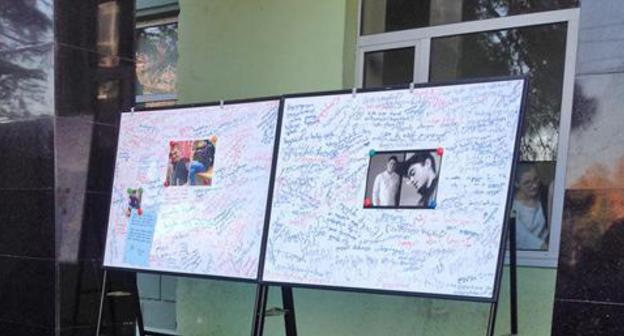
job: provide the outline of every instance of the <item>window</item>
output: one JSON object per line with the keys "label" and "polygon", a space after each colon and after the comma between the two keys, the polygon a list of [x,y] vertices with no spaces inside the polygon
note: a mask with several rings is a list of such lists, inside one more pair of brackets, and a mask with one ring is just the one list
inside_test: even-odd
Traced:
{"label": "window", "polygon": [[361,11],[361,34],[366,35],[454,23],[502,17],[562,9],[578,7],[580,0],[417,0],[362,0]]}
{"label": "window", "polygon": [[[453,11],[447,7],[433,6],[433,3],[452,3],[444,0],[430,0],[431,8],[421,4],[419,11],[428,10],[428,17],[401,21],[411,23],[395,29],[390,23],[378,26],[377,32],[402,30],[371,35],[370,24],[373,14],[368,12],[374,2],[379,6],[387,1],[362,0],[362,35],[358,38],[357,83],[364,87],[376,87],[414,82],[435,82],[512,75],[526,75],[529,79],[529,91],[516,180],[514,184],[514,209],[517,215],[517,241],[519,265],[555,267],[557,262],[563,203],[565,167],[571,118],[572,92],[578,30],[578,8],[542,12],[547,9],[574,7],[577,1],[463,1],[464,7],[455,8],[456,20],[440,20],[438,11],[445,10],[448,17]],[[397,15],[388,13],[402,1],[388,0],[380,12],[384,20],[390,20]],[[416,5],[403,5],[400,13],[414,11]],[[441,25],[449,22],[458,22],[451,25]],[[478,23],[467,21],[481,19]]]}
{"label": "window", "polygon": [[147,107],[171,105],[175,104],[176,98],[177,65],[178,57],[177,49],[178,31],[177,17],[138,22],[136,33],[136,85],[137,103],[142,104]]}
{"label": "window", "polygon": [[412,61],[414,57],[414,47],[368,52],[364,54],[364,81],[370,86],[379,86],[400,84],[412,81],[414,67]]}

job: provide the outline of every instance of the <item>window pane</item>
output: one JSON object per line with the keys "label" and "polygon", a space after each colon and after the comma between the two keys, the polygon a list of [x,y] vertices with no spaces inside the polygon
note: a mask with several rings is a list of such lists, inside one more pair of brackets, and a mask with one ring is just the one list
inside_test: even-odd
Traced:
{"label": "window pane", "polygon": [[514,200],[514,208],[517,213],[517,229],[518,249],[527,250],[543,250],[547,249],[550,226],[550,216],[555,163],[557,151],[565,56],[566,24],[554,24],[431,39],[430,81],[438,81],[512,75],[527,75],[529,80],[528,99],[525,113],[524,128],[520,144],[521,156],[515,183]]}
{"label": "window pane", "polygon": [[428,26],[429,24],[429,1],[399,0],[362,0],[362,30],[361,34],[365,35],[400,30]]}
{"label": "window pane", "polygon": [[178,55],[177,50],[178,28],[177,23],[161,25],[137,29],[136,52],[136,69],[137,83],[136,94],[141,95],[161,93],[176,93],[177,65]]}
{"label": "window pane", "polygon": [[364,53],[364,76],[363,87],[377,87],[404,84],[409,83],[413,81],[414,61],[414,47],[394,49]]}
{"label": "window pane", "polygon": [[448,37],[432,39],[431,50],[430,81],[436,81],[514,75],[527,75],[529,79],[529,91],[527,109],[525,119],[525,130],[521,145],[521,159],[527,161],[554,161],[556,152],[564,67],[566,31],[566,24],[553,24]]}
{"label": "window pane", "polygon": [[578,7],[579,0],[421,0],[417,1],[411,0],[362,0],[362,35],[372,34],[430,26],[500,17],[544,11]]}

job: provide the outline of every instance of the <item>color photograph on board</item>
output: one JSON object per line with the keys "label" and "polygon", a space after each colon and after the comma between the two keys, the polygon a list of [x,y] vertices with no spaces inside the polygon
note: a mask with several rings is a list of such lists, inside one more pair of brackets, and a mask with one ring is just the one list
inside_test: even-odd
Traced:
{"label": "color photograph on board", "polygon": [[165,183],[166,186],[213,186],[214,162],[217,140],[217,136],[213,136],[208,139],[191,140],[181,141],[169,141],[169,161]]}
{"label": "color photograph on board", "polygon": [[163,109],[122,114],[109,217],[104,263],[107,267],[252,280],[257,278],[276,134],[279,100],[264,100],[251,102],[199,107]]}

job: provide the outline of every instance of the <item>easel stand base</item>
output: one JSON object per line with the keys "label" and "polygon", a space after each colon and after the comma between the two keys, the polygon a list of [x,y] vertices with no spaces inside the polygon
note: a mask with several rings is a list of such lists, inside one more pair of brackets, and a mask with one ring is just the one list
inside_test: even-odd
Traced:
{"label": "easel stand base", "polygon": [[[516,242],[516,221],[514,217],[509,218],[509,271],[510,279],[509,277],[510,293],[510,327],[511,331],[510,336],[514,336],[518,335],[518,314],[517,291],[517,265]],[[498,304],[498,299],[491,304],[488,322],[487,336],[494,336],[495,323]]]}
{"label": "easel stand base", "polygon": [[[101,289],[101,293],[99,307],[98,318],[96,328],[96,336],[100,336],[102,328],[103,313],[105,301],[111,283],[108,272],[105,268],[103,275]],[[145,336],[145,330],[141,311],[138,287],[137,284],[136,273],[130,289],[130,296],[134,296],[135,306],[135,320],[137,324],[137,328],[140,336]],[[114,302],[110,302],[113,298],[113,296],[108,295],[109,303],[108,303],[111,310],[111,316],[116,316],[112,311],[114,306]]]}
{"label": "easel stand base", "polygon": [[[256,300],[254,310],[252,336],[263,336],[264,322],[267,315],[266,309],[269,287],[268,285],[262,284],[258,284],[256,290]],[[294,299],[291,287],[282,286],[281,289],[284,317],[285,333],[286,336],[297,336],[295,316]]]}

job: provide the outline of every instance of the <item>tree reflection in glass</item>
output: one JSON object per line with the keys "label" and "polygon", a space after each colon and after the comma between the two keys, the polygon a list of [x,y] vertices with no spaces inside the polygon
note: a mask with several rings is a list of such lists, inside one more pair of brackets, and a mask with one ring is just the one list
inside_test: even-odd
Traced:
{"label": "tree reflection in glass", "polygon": [[176,93],[177,65],[178,55],[177,51],[178,29],[177,23],[173,23],[137,29],[136,67],[137,85],[137,95],[172,93]]}

